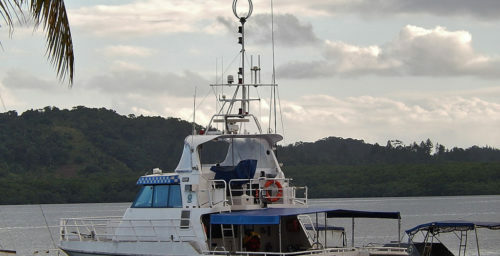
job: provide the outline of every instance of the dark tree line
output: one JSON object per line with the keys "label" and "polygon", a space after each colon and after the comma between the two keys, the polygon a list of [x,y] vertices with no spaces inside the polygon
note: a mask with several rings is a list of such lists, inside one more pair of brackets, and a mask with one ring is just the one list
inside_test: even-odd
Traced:
{"label": "dark tree line", "polygon": [[[111,110],[80,107],[69,110],[47,107],[43,109],[26,111],[20,115],[14,111],[0,113],[0,204],[103,202],[131,201],[136,191],[135,183],[138,177],[157,167],[167,171],[173,171],[180,157],[184,138],[191,133],[192,124],[179,119],[128,115],[122,116]],[[298,142],[292,145],[278,147],[278,156],[287,175],[293,177],[296,184],[309,186],[311,196],[317,197],[402,196],[435,195],[489,194],[500,194],[500,151],[491,147],[447,148],[429,140],[408,145],[396,140],[390,141],[385,146],[368,144],[361,140],[330,137],[314,142]]]}

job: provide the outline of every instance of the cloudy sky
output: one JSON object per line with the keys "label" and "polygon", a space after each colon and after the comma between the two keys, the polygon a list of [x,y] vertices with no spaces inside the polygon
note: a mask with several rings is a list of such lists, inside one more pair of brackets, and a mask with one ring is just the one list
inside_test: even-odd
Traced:
{"label": "cloudy sky", "polygon": [[[500,147],[500,1],[496,0],[274,0],[276,51],[276,66],[284,128],[279,124],[278,131],[285,134],[285,142],[312,141],[329,136],[350,137],[384,145],[391,139],[399,139],[407,144],[429,138],[448,147],[491,146]],[[238,25],[232,15],[231,0],[66,0],[74,43],[76,58],[75,83],[71,89],[64,83],[58,82],[55,72],[46,60],[43,32],[18,27],[10,37],[5,26],[0,27],[0,95],[3,101],[0,111],[37,109],[49,106],[68,108],[79,105],[110,108],[122,114],[173,116],[191,121],[193,96],[196,86],[198,107],[196,117],[200,124],[206,123],[215,106],[215,96],[207,85],[216,81],[216,70],[221,71],[223,61],[225,74],[236,74],[237,66],[233,61],[239,50],[235,32]],[[247,24],[247,55],[262,55],[262,82],[270,83],[272,66],[270,0],[254,0],[254,13]],[[252,92],[264,98],[253,110],[267,128],[270,93],[264,90]]]}

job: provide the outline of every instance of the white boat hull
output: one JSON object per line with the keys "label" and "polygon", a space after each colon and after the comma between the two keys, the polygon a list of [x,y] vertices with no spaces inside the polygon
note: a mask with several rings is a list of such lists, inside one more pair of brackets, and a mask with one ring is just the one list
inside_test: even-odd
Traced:
{"label": "white boat hull", "polygon": [[130,256],[132,255],[137,256],[159,256],[174,255],[178,256],[201,255],[199,252],[197,252],[189,242],[126,242],[120,241],[119,243],[107,242],[98,242],[72,241],[68,244],[62,243],[60,247],[64,252],[70,256],[107,256],[111,255]]}

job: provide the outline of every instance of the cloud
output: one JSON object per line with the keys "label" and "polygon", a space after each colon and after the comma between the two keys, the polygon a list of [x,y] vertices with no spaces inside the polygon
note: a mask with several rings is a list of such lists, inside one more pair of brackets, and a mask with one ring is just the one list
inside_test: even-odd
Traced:
{"label": "cloud", "polygon": [[469,16],[481,19],[500,19],[500,2],[496,0],[481,0],[477,1],[463,0],[364,0],[314,0],[306,1],[292,0],[286,4],[295,11],[302,11],[302,13],[308,13],[311,15],[331,15],[347,13],[353,13],[365,16],[390,16],[404,14],[427,14],[439,16]]}
{"label": "cloud", "polygon": [[180,75],[172,73],[161,73],[138,69],[128,67],[127,65],[125,69],[114,71],[108,74],[95,76],[86,83],[85,87],[91,89],[95,89],[110,95],[117,95],[130,94],[148,96],[159,95],[182,96],[190,96],[194,94],[194,86],[210,84],[207,80],[195,73],[187,71]]}
{"label": "cloud", "polygon": [[146,57],[150,56],[155,52],[152,49],[144,47],[127,45],[113,45],[97,50],[97,51],[107,56],[118,57]]}
{"label": "cloud", "polygon": [[[311,24],[306,24],[302,22],[295,16],[291,14],[276,14],[274,18],[274,36],[276,42],[283,46],[307,46],[316,44],[321,42],[314,32]],[[270,44],[272,41],[272,22],[270,14],[257,14],[251,17],[252,22],[247,23],[245,27],[246,31],[246,39],[252,43],[259,44]],[[228,18],[218,17],[217,21],[225,26],[228,31],[235,32],[239,23],[234,22]]]}
{"label": "cloud", "polygon": [[54,80],[47,80],[37,77],[32,74],[28,72],[24,72],[19,70],[10,70],[6,72],[6,75],[2,82],[5,87],[11,90],[32,90],[47,91],[51,92],[60,91],[62,88],[62,86]]}
{"label": "cloud", "polygon": [[285,124],[286,137],[308,141],[313,141],[323,137],[332,136],[362,138],[372,143],[376,142],[383,144],[390,139],[400,139],[407,143],[424,140],[428,138],[448,146],[490,145],[500,147],[500,135],[496,131],[500,124],[500,104],[483,100],[475,97],[466,98],[462,97],[446,97],[421,99],[417,104],[389,98],[366,96],[339,98],[323,95],[308,95],[300,98],[295,101],[282,101]]}
{"label": "cloud", "polygon": [[[158,0],[147,0],[143,1],[134,1],[127,3],[115,5],[99,5],[68,10],[71,27],[79,28],[97,35],[106,36],[112,34],[126,37],[175,33],[184,32],[196,32],[213,29],[211,26],[217,16],[223,14],[221,6],[213,1],[207,1],[195,0],[191,1],[177,0],[168,1]],[[230,13],[230,9],[226,8],[226,13]],[[210,21],[203,22],[206,18]]]}
{"label": "cloud", "polygon": [[389,43],[379,46],[358,46],[340,42],[325,41],[323,49],[323,59],[307,62],[293,62],[285,64],[278,69],[279,74],[285,77],[300,78],[327,77],[338,75],[349,76],[361,76],[370,74],[392,76],[428,76],[437,77],[460,76],[471,76],[497,78],[500,74],[500,59],[479,54],[472,47],[472,35],[466,31],[449,31],[443,27],[437,27],[433,29],[427,29],[411,25],[407,25],[400,31],[399,36]]}

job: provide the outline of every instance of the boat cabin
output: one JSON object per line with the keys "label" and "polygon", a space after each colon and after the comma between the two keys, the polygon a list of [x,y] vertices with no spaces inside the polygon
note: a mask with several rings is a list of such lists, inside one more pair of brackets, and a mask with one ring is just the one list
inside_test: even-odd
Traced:
{"label": "boat cabin", "polygon": [[179,176],[181,180],[190,180],[191,189],[194,193],[192,200],[196,207],[221,207],[228,206],[233,210],[240,210],[257,209],[267,207],[307,207],[307,187],[296,187],[292,185],[292,179],[285,177],[277,160],[274,151],[274,145],[283,138],[276,134],[257,134],[251,135],[221,134],[219,135],[199,135],[189,136],[185,139],[183,153],[175,171]]}

